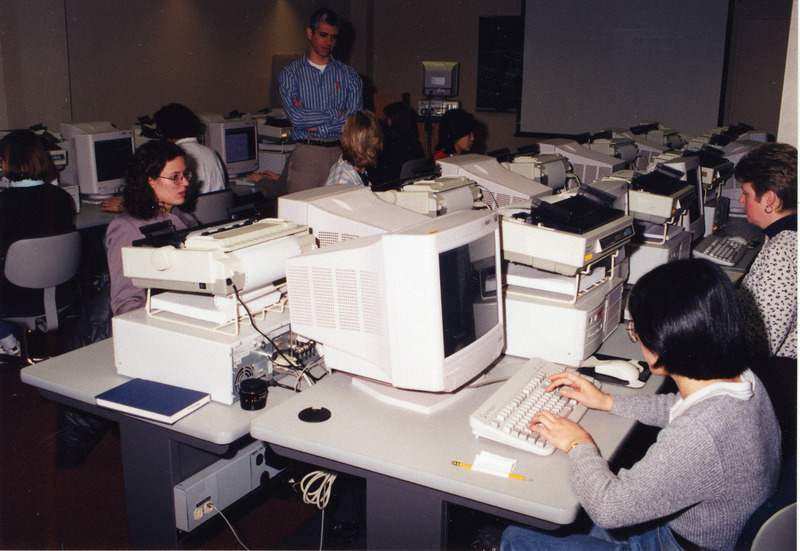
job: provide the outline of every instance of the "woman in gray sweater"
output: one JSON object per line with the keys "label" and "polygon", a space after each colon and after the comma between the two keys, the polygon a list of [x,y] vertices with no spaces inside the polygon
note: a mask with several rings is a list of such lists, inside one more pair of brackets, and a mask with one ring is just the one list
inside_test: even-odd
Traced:
{"label": "woman in gray sweater", "polygon": [[670,261],[640,278],[631,292],[628,305],[633,321],[629,325],[629,337],[639,344],[653,374],[671,377],[679,391],[675,394],[610,396],[575,374],[566,372],[551,376],[550,392],[555,390],[592,408],[637,420],[662,429],[643,459],[614,475],[589,434],[576,423],[545,411],[534,417],[530,429],[541,434],[569,456],[571,487],[595,525],[589,533],[561,537],[513,526],[503,533],[501,550],[542,549],[687,549],[732,550],[747,519],[775,490],[780,469],[780,434],[774,412],[763,385],[748,367],[749,352],[745,340],[745,323],[733,284],[718,267],[703,259]]}

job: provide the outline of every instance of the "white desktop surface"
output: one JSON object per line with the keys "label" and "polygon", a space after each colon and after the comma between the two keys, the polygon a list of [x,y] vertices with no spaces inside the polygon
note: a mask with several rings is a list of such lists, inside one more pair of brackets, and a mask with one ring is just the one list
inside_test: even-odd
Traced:
{"label": "white desktop surface", "polygon": [[[25,368],[21,372],[21,381],[36,387],[95,406],[95,395],[125,382],[130,378],[116,374],[112,339],[108,339]],[[215,444],[226,445],[248,434],[251,421],[258,417],[265,410],[249,411],[241,409],[238,404],[228,405],[213,401],[172,425],[147,420],[143,421]],[[271,388],[268,397],[267,407],[277,404],[290,397],[293,392],[283,389]]]}
{"label": "white desktop surface", "polygon": [[[367,470],[552,523],[563,525],[574,522],[580,509],[578,501],[569,488],[569,460],[564,452],[557,451],[551,456],[539,456],[473,436],[468,417],[498,386],[494,384],[470,390],[470,395],[429,416],[385,404],[352,386],[350,375],[335,373],[256,418],[251,425],[251,436],[269,443]],[[593,435],[603,456],[610,460],[636,422],[603,412],[589,411],[580,424]],[[499,477],[452,466],[452,460],[471,463],[482,450],[518,460],[513,472],[533,479],[524,481]],[[331,418],[321,423],[306,423],[298,419],[297,414],[306,407],[326,407],[332,412]],[[512,357],[503,357],[489,375],[489,379],[507,374],[526,360]],[[653,376],[643,390],[636,391],[611,385],[602,387],[609,393],[656,392],[663,382],[662,378]]]}

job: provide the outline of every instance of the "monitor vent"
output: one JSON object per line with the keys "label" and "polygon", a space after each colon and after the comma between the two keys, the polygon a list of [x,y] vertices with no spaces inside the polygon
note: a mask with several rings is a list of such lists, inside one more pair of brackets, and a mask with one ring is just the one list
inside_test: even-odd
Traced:
{"label": "monitor vent", "polygon": [[364,323],[364,331],[373,334],[383,334],[381,304],[383,304],[380,298],[380,279],[376,272],[361,271],[362,314]]}
{"label": "monitor vent", "polygon": [[380,278],[376,272],[351,269],[311,268],[300,266],[287,266],[287,282],[293,322],[298,325],[309,325],[324,328],[353,331],[379,335],[383,333]]}
{"label": "monitor vent", "polygon": [[335,302],[335,294],[333,276],[333,270],[329,268],[312,268],[311,274],[313,306],[316,324],[321,327],[336,328],[336,319],[334,306]]}
{"label": "monitor vent", "polygon": [[494,196],[498,208],[505,207],[512,203],[512,199],[508,194],[500,193],[495,193]]}
{"label": "monitor vent", "polygon": [[309,270],[307,267],[292,266],[287,266],[287,287],[290,304],[292,321],[297,324],[311,325],[313,319],[313,298],[310,285]]}
{"label": "monitor vent", "polygon": [[336,298],[339,311],[339,325],[341,329],[357,331],[361,329],[359,306],[360,298],[358,286],[358,279],[356,270],[350,269],[339,269],[336,273]]}
{"label": "monitor vent", "polygon": [[332,232],[320,231],[316,232],[316,236],[319,242],[320,247],[323,247],[334,244],[339,242],[339,232]]}
{"label": "monitor vent", "polygon": [[361,238],[361,236],[353,234],[324,231],[315,232],[318,240],[320,248],[338,243],[344,241]]}

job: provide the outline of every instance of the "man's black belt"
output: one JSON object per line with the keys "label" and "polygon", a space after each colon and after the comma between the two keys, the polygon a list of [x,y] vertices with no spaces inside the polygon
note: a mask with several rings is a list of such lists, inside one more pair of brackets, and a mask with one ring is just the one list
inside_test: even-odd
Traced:
{"label": "man's black belt", "polygon": [[340,146],[340,140],[332,140],[328,141],[320,140],[304,139],[299,141],[295,143],[300,143],[306,145],[324,147],[336,147]]}

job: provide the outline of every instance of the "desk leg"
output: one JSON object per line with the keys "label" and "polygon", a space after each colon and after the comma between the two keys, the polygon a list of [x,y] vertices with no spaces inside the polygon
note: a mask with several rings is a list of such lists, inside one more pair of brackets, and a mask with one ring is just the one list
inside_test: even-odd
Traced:
{"label": "desk leg", "polygon": [[139,421],[124,419],[120,421],[120,434],[127,515],[131,548],[136,549],[169,549],[178,547],[178,533],[175,523],[174,496],[173,490],[175,485],[218,460],[219,455],[177,441],[172,438],[169,430]]}
{"label": "desk leg", "polygon": [[375,473],[368,473],[366,477],[367,483],[366,513],[367,517],[367,549],[445,549],[448,520],[447,515],[447,505],[438,492],[400,480]]}
{"label": "desk leg", "polygon": [[177,482],[173,480],[179,461],[177,450],[178,444],[165,436],[161,436],[150,431],[144,424],[120,423],[120,433],[127,514],[131,548],[136,549],[168,549],[177,547],[177,533],[175,522],[173,487]]}

